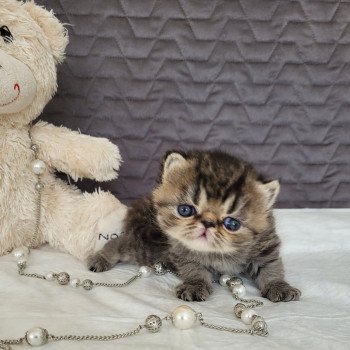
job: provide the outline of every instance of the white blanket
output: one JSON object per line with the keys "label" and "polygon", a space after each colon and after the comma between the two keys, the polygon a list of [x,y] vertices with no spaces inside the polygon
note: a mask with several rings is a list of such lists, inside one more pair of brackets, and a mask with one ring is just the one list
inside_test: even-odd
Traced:
{"label": "white blanket", "polygon": [[[265,305],[255,310],[265,318],[269,329],[269,336],[265,338],[257,336],[240,335],[203,328],[198,323],[193,329],[180,331],[166,321],[159,333],[151,334],[144,330],[139,334],[128,338],[107,342],[49,342],[43,349],[179,349],[342,349],[350,349],[350,209],[294,210],[276,210],[278,230],[283,242],[282,253],[288,282],[302,290],[302,298],[300,302],[273,303],[263,299]],[[148,315],[155,314],[163,317],[181,304],[187,304],[202,314],[207,322],[231,327],[246,328],[233,314],[234,301],[227,289],[216,284],[208,301],[199,303],[186,303],[174,297],[174,288],[179,282],[176,277],[170,275],[140,279],[125,288],[108,288],[96,287],[90,291],[36,279],[32,279],[18,276],[12,256],[0,257],[0,339],[21,337],[29,329],[35,326],[45,327],[52,334],[58,335],[67,334],[109,334],[127,331],[142,323]],[[41,273],[67,271],[72,277],[89,278],[95,281],[124,281],[137,272],[137,266],[122,264],[110,271],[100,274],[90,273],[82,263],[69,256],[45,246],[30,255],[28,271]],[[260,294],[250,281],[244,279],[248,296],[256,297]]]}

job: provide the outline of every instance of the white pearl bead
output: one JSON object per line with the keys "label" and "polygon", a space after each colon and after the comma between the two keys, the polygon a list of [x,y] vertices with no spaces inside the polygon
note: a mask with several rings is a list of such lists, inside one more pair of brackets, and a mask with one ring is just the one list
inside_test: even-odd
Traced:
{"label": "white pearl bead", "polygon": [[45,329],[38,327],[34,328],[33,328],[26,332],[26,340],[29,345],[34,346],[40,346],[46,344],[46,343],[48,339],[48,333]]}
{"label": "white pearl bead", "polygon": [[45,275],[45,279],[48,281],[52,281],[56,278],[55,277],[53,272],[50,272]]}
{"label": "white pearl bead", "polygon": [[243,285],[237,285],[233,287],[232,288],[232,293],[237,295],[238,297],[242,298],[245,294],[246,289],[245,288]]}
{"label": "white pearl bead", "polygon": [[225,287],[228,285],[226,284],[229,279],[230,281],[231,276],[225,274],[221,276],[219,280],[220,285]]}
{"label": "white pearl bead", "polygon": [[80,279],[76,278],[72,279],[70,281],[70,286],[74,287],[78,287],[80,283]]}
{"label": "white pearl bead", "polygon": [[153,271],[153,269],[147,266],[141,266],[139,269],[139,271],[142,275],[142,277],[148,277],[152,275]]}
{"label": "white pearl bead", "polygon": [[193,309],[186,305],[182,305],[178,307],[172,312],[172,313],[171,317],[173,325],[177,328],[183,330],[191,328],[194,324],[197,318],[196,313]]}
{"label": "white pearl bead", "polygon": [[28,257],[29,253],[29,248],[24,246],[23,246],[14,250],[12,254],[14,254],[13,255],[17,261],[21,259],[26,259]]}
{"label": "white pearl bead", "polygon": [[247,309],[243,311],[242,311],[241,315],[241,319],[244,323],[248,325],[252,323],[252,319],[254,315],[258,315],[257,314],[253,309]]}
{"label": "white pearl bead", "polygon": [[46,164],[43,161],[39,160],[34,160],[32,164],[32,168],[33,172],[37,175],[41,175],[45,172],[46,168]]}
{"label": "white pearl bead", "polygon": [[35,185],[35,189],[39,192],[43,190],[44,186],[43,183],[39,182],[38,181]]}

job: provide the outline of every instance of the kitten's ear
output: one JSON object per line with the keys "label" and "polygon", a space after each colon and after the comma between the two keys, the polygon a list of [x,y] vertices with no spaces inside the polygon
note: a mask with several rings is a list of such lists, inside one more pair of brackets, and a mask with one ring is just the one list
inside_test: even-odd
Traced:
{"label": "kitten's ear", "polygon": [[162,164],[161,179],[162,181],[166,180],[171,173],[176,169],[183,167],[187,162],[186,158],[185,157],[185,153],[178,151],[170,151],[168,152],[167,152],[163,159]]}
{"label": "kitten's ear", "polygon": [[280,190],[280,185],[278,180],[274,180],[266,183],[262,183],[258,185],[262,193],[265,197],[267,205],[267,209],[271,208],[275,202]]}

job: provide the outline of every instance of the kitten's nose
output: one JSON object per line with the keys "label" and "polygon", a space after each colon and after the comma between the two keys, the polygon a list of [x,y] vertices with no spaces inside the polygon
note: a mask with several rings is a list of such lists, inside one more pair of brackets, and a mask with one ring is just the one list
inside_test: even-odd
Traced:
{"label": "kitten's nose", "polygon": [[203,220],[201,221],[205,228],[215,227],[215,223],[213,221]]}

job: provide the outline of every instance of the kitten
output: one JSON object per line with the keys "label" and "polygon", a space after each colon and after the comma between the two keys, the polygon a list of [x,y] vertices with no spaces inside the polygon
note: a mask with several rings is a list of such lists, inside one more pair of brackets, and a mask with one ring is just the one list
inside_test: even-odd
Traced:
{"label": "kitten", "polygon": [[272,208],[279,191],[279,181],[266,182],[248,163],[219,151],[201,151],[183,152],[173,151],[167,153],[163,159],[159,184],[150,195],[136,202],[129,208],[125,223],[125,234],[119,238],[108,242],[102,250],[88,259],[88,268],[92,271],[99,272],[111,269],[119,260],[150,266],[160,261],[179,275],[184,282],[176,288],[177,297],[187,301],[202,301],[207,299],[212,290],[212,275],[246,273],[255,281],[263,296],[275,302],[282,301],[298,300],[301,292],[284,281],[283,265],[279,253],[280,240],[276,234]]}

